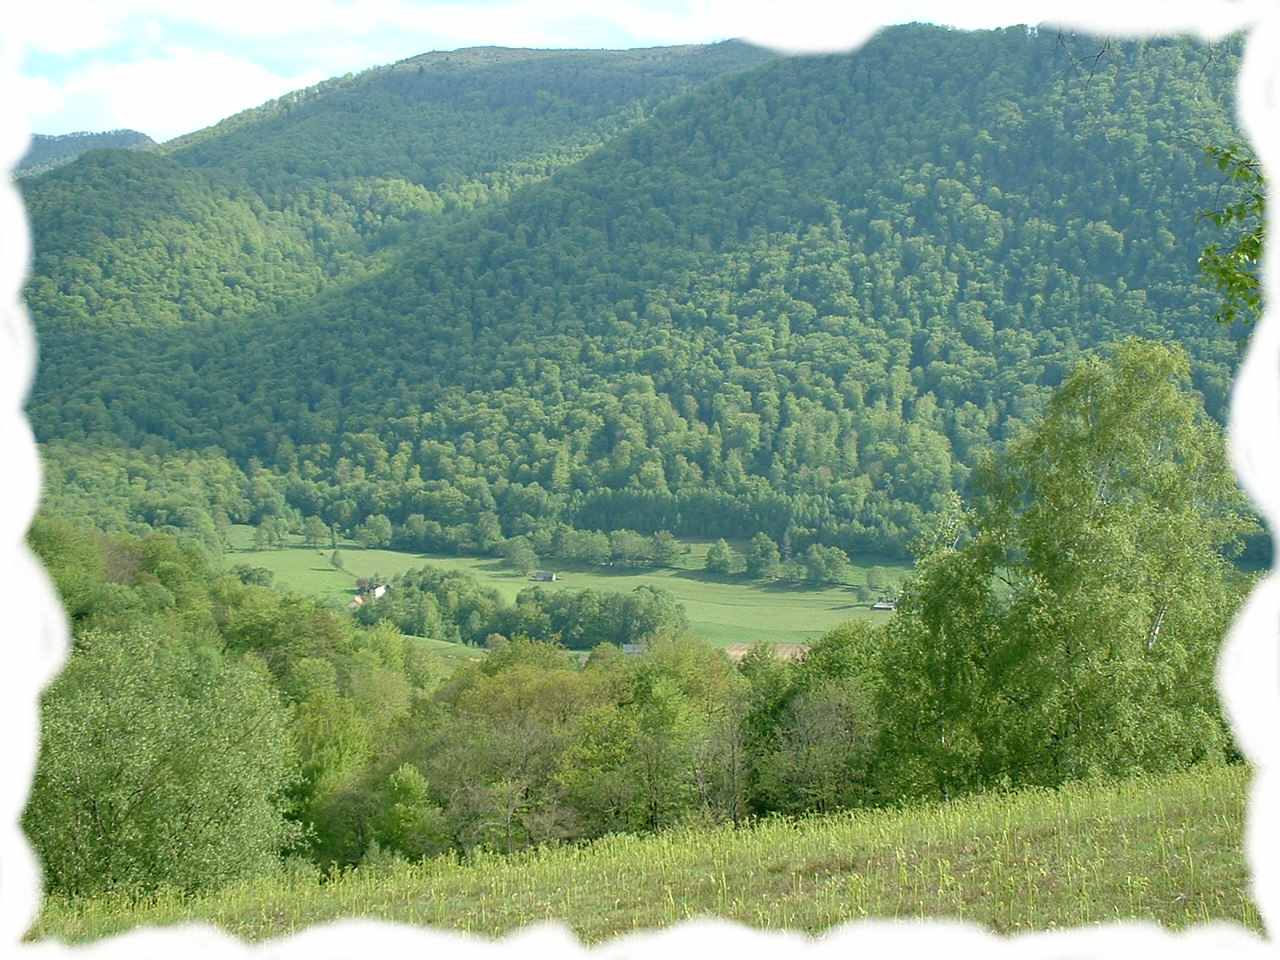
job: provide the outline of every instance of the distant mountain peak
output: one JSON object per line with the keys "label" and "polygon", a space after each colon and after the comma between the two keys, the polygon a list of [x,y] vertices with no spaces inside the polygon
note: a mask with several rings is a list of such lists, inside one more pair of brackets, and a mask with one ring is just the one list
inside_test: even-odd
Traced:
{"label": "distant mountain peak", "polygon": [[88,150],[97,149],[139,149],[155,145],[155,141],[145,134],[131,129],[117,129],[103,132],[78,131],[57,135],[34,134],[31,145],[14,170],[14,175],[18,177],[32,176],[69,163]]}

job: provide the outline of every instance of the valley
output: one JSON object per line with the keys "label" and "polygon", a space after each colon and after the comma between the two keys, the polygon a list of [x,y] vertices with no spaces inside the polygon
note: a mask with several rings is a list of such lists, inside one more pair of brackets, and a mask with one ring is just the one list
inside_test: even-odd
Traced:
{"label": "valley", "polygon": [[22,824],[42,864],[48,898],[31,937],[83,940],[142,924],[204,919],[254,939],[351,913],[489,934],[556,917],[590,940],[704,914],[815,933],[855,917],[957,916],[1009,932],[1139,917],[1176,927],[1215,919],[1260,929],[1242,849],[1249,767],[1214,686],[1222,636],[1272,560],[1271,539],[1235,480],[1224,437],[1232,386],[1255,315],[1263,183],[1234,119],[1244,38],[1108,40],[1017,25],[973,32],[917,23],[886,28],[853,54],[787,58],[736,41],[621,50],[476,48],[426,53],[299,89],[167,143],[85,151],[17,181],[35,242],[25,297],[41,349],[27,410],[43,461],[43,497],[26,539],[60,596],[72,637],[67,665],[42,695],[40,757]]}
{"label": "valley", "polygon": [[[744,578],[720,578],[704,573],[708,542],[689,542],[690,553],[681,558],[680,566],[667,569],[603,571],[599,568],[580,567],[564,571],[555,583],[538,584],[546,589],[626,592],[644,585],[666,590],[685,608],[693,634],[718,646],[732,647],[761,641],[786,646],[807,644],[841,623],[853,619],[884,620],[884,614],[870,610],[870,602],[859,599],[848,587],[749,582]],[[357,577],[384,578],[426,565],[473,575],[486,587],[495,588],[507,602],[514,602],[518,593],[531,585],[529,577],[515,572],[499,558],[447,556],[363,548],[350,540],[339,544],[345,569],[339,571],[328,562],[331,551],[296,545],[281,549],[253,550],[251,530],[240,526],[232,532],[233,549],[223,560],[228,565],[243,563],[271,570],[277,587],[305,593],[339,605],[351,601]],[[899,585],[908,571],[900,566],[884,565],[889,584]],[[865,583],[867,568],[854,565],[854,582]]]}

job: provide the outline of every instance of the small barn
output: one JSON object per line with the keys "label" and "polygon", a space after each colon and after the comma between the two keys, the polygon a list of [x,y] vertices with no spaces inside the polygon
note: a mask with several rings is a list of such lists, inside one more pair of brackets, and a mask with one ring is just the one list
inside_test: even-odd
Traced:
{"label": "small barn", "polygon": [[539,582],[551,582],[558,581],[559,577],[557,573],[552,571],[539,570],[533,572],[530,576],[531,580]]}
{"label": "small barn", "polygon": [[896,602],[889,599],[881,599],[871,605],[871,609],[874,611],[894,611],[896,608]]}

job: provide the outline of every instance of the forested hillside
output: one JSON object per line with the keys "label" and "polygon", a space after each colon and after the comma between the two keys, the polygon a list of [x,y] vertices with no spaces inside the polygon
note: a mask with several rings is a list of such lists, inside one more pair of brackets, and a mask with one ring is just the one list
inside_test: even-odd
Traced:
{"label": "forested hillside", "polygon": [[[1195,256],[1214,231],[1198,215],[1215,205],[1218,176],[1203,160],[1203,145],[1233,140],[1231,95],[1240,47],[1165,40],[1108,44],[1016,28],[972,34],[914,25],[885,31],[855,55],[777,60],[731,73],[763,55],[730,45],[663,61],[574,99],[576,60],[512,52],[458,65],[440,54],[282,101],[171,146],[165,156],[100,155],[36,180],[28,190],[39,255],[28,296],[42,336],[42,371],[30,407],[40,438],[153,447],[158,454],[216,448],[244,470],[242,521],[313,516],[346,529],[374,515],[390,519],[395,544],[412,549],[493,550],[502,539],[560,526],[719,537],[767,533],[788,553],[818,541],[859,553],[899,554],[955,489],[965,493],[980,455],[1017,434],[1081,353],[1133,334],[1184,343],[1208,411],[1222,418],[1241,335],[1212,323],[1216,295],[1199,280]],[[646,112],[645,89],[671,93],[707,82]]]}
{"label": "forested hillside", "polygon": [[32,176],[71,162],[88,150],[101,149],[136,149],[154,145],[154,141],[145,134],[132,130],[122,129],[98,133],[94,132],[78,132],[60,135],[48,135],[34,134],[30,146],[18,163],[14,171],[16,177]]}
{"label": "forested hillside", "polygon": [[154,327],[205,320],[245,322],[283,311],[337,280],[347,284],[377,266],[397,239],[411,248],[437,222],[484,205],[575,160],[644,117],[655,103],[721,72],[768,60],[768,53],[739,43],[643,51],[511,51],[484,49],[426,56],[334,80],[283,97],[146,154],[96,153],[73,166],[23,184],[38,248],[27,296],[42,331]]}

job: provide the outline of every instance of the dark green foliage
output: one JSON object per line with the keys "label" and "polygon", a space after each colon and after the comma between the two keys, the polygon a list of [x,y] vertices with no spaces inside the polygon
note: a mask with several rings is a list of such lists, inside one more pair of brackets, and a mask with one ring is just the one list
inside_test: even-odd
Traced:
{"label": "dark green foliage", "polygon": [[272,480],[259,471],[252,482],[238,466],[215,451],[174,452],[164,456],[118,446],[96,447],[56,442],[41,445],[43,484],[41,509],[45,514],[94,526],[105,531],[139,534],[162,532],[194,540],[215,554],[225,548],[228,526],[268,517],[288,509]]}
{"label": "dark green foliage", "polygon": [[807,580],[818,583],[842,583],[848,580],[851,573],[850,563],[844,552],[837,547],[825,547],[813,543],[806,552],[804,558],[805,575]]}
{"label": "dark green foliage", "polygon": [[[1197,278],[1198,213],[1213,207],[1216,185],[1187,142],[1229,142],[1238,40],[1213,48],[1172,40],[1115,43],[1090,77],[1076,69],[1071,40],[1014,29],[970,34],[917,25],[884,31],[856,55],[779,60],[723,77],[605,129],[579,123],[635,79],[618,60],[615,85],[575,87],[555,58],[509,57],[500,68],[432,60],[423,78],[401,68],[339,82],[213,129],[161,156],[101,155],[36,180],[29,196],[39,253],[29,295],[45,351],[31,410],[41,438],[159,440],[180,450],[217,446],[246,469],[263,463],[289,507],[349,530],[376,513],[391,520],[394,542],[408,549],[491,550],[513,535],[548,540],[559,527],[717,538],[765,533],[800,560],[812,543],[897,558],[954,491],[968,492],[975,464],[1029,421],[1083,350],[1130,334],[1184,341],[1210,414],[1223,417],[1240,334],[1202,323],[1217,303]],[[409,177],[416,190],[438,193],[440,153],[413,167],[423,132],[396,119],[438,109],[454,119],[431,131],[458,158],[460,183],[543,150],[562,158],[520,186],[442,215],[426,198],[383,221],[348,181]],[[498,117],[533,98],[549,136],[534,146],[517,119],[496,160],[475,147],[495,134],[466,111],[468,94]],[[182,237],[201,240],[145,257],[130,237]],[[222,284],[224,291],[163,287],[168,271],[188,284]],[[337,109],[377,90],[368,116]],[[146,196],[122,200],[117,185],[136,181]],[[377,124],[378,136],[343,136],[365,124]]]}
{"label": "dark green foliage", "polygon": [[781,570],[781,557],[778,547],[766,533],[758,533],[750,540],[745,559],[745,570],[751,577],[758,579],[772,579],[778,576]]}
{"label": "dark green foliage", "polygon": [[[736,45],[614,55],[473,51],[408,62],[292,95],[153,153],[98,152],[24,184],[39,249],[27,296],[42,335],[43,365],[31,409],[49,464],[47,510],[78,522],[39,521],[29,537],[62,594],[77,639],[70,669],[45,701],[48,737],[26,825],[61,890],[194,884],[160,860],[179,853],[219,880],[290,850],[326,864],[528,845],[778,812],[797,813],[1216,761],[1232,751],[1212,690],[1213,650],[1244,589],[1226,559],[1247,527],[1219,433],[1239,332],[1202,323],[1215,301],[1195,280],[1196,219],[1214,195],[1186,142],[1228,142],[1237,40],[1210,51],[1186,41],[1119,42],[1088,79],[1075,70],[1070,43],[1016,29],[970,35],[915,25],[886,31],[857,55],[775,61]],[[684,612],[669,594],[524,589],[512,605],[468,576],[428,568],[401,575],[353,616],[264,588],[260,570],[217,567],[229,523],[253,523],[265,548],[300,532],[309,544],[351,533],[367,547],[502,553],[519,570],[538,563],[635,566],[676,561],[676,536],[751,538],[745,559],[720,538],[707,556],[712,574],[846,581],[849,555],[919,556],[895,616],[830,632],[796,663],[754,649],[736,670],[724,654],[687,639]],[[446,675],[419,637],[487,646],[487,658]],[[1137,342],[1076,362],[1132,333],[1186,343],[1186,352]],[[258,715],[271,738],[251,759],[232,747],[259,735]],[[94,746],[99,726],[122,744],[117,755]],[[1248,200],[1219,225],[1250,222]],[[873,568],[865,593],[894,587]],[[88,793],[58,780],[82,770]]]}
{"label": "dark green foliage", "polygon": [[514,537],[505,541],[500,547],[500,551],[510,566],[518,573],[527,575],[534,571],[538,564],[538,556],[527,537]]}
{"label": "dark green foliage", "polygon": [[397,241],[415,242],[427,231],[545,177],[642,119],[655,103],[721,73],[761,63],[772,55],[741,44],[608,52],[477,50],[415,59],[301,90],[143,154],[101,150],[49,175],[22,183],[37,238],[37,256],[27,294],[40,323],[149,328],[208,320],[241,323],[273,315],[337,282],[346,284],[385,262],[380,253]]}
{"label": "dark green foliage", "polygon": [[246,564],[238,564],[231,568],[231,573],[237,576],[242,583],[270,587],[274,580],[274,572],[264,567],[256,567]]}
{"label": "dark green foliage", "polygon": [[360,544],[367,548],[373,548],[389,546],[393,538],[391,521],[384,515],[376,514],[369,517],[355,529],[355,537]]}
{"label": "dark green foliage", "polygon": [[651,546],[651,555],[654,564],[662,567],[674,566],[678,560],[687,550],[671,532],[663,530],[654,534]]}

